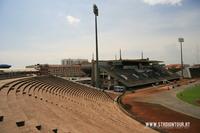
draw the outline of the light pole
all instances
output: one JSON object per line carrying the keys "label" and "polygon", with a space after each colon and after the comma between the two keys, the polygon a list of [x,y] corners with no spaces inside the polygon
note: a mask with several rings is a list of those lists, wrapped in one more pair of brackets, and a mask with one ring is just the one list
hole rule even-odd
{"label": "light pole", "polygon": [[183,56],[182,43],[184,42],[184,38],[178,38],[179,43],[180,41],[181,53],[181,73],[182,79],[184,77],[183,74],[183,67],[184,69],[183,62]]}
{"label": "light pole", "polygon": [[99,64],[98,59],[98,41],[97,26],[97,20],[98,12],[98,8],[94,3],[93,7],[93,11],[95,16],[95,30],[96,44],[96,76],[95,74],[96,78],[96,87],[99,88],[99,67],[98,62]]}

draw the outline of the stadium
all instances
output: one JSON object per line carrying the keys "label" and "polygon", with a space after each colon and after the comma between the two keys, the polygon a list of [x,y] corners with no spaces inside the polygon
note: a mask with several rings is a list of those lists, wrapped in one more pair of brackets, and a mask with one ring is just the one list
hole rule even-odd
{"label": "stadium", "polygon": [[[190,86],[196,86],[198,92],[200,82],[198,78],[186,79],[179,80],[179,76],[172,74],[165,69],[158,68],[163,71],[155,71],[163,74],[155,74],[151,72],[148,78],[143,74],[149,74],[144,71],[153,67],[143,67],[142,76],[136,80],[136,76],[130,73],[138,71],[134,66],[136,61],[128,61],[129,70],[122,68],[127,68],[127,59],[122,62],[125,63],[124,67],[119,67],[119,62],[118,65],[109,70],[106,64],[102,67],[106,72],[112,76],[123,74],[127,76],[128,78],[126,82],[123,79],[116,76],[118,80],[117,85],[125,85],[130,82],[135,86],[127,88],[126,92],[114,92],[113,90],[102,88],[97,88],[90,85],[72,81],[50,74],[41,75],[41,72],[35,71],[28,71],[28,75],[21,75],[22,69],[19,73],[15,72],[15,75],[5,78],[0,81],[0,131],[3,133],[17,132],[15,133],[43,132],[45,133],[50,132],[73,133],[71,132],[84,133],[88,132],[97,133],[105,132],[110,133],[124,132],[128,133],[137,132],[178,132],[199,132],[199,103],[196,103],[199,97],[199,93],[195,91],[197,94],[193,101],[197,107],[196,107],[185,102],[179,101],[177,97],[171,96],[176,94],[187,101],[187,91]],[[169,129],[154,127],[148,127],[145,123],[156,121],[176,121],[191,122],[191,127],[178,129],[169,128]],[[104,79],[106,79],[106,75],[104,72]],[[137,89],[138,82],[140,87]],[[186,91],[182,94],[183,89]],[[182,97],[183,94],[186,98]]]}

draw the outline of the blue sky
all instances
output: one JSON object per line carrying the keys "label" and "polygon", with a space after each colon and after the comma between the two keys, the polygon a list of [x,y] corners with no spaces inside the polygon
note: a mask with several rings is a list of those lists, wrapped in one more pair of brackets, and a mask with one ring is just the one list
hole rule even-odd
{"label": "blue sky", "polygon": [[15,67],[23,67],[27,65],[40,63],[59,64],[61,59],[66,58],[84,58],[91,59],[92,55],[95,51],[94,24],[94,16],[92,10],[92,4],[97,3],[99,10],[98,24],[99,36],[99,55],[100,59],[114,59],[115,55],[119,56],[119,49],[122,49],[123,58],[128,58],[130,59],[139,58],[142,50],[144,53],[144,58],[149,57],[150,59],[163,60],[166,64],[171,63],[180,63],[180,49],[177,40],[178,37],[185,37],[184,48],[184,62],[189,64],[200,63],[199,57],[200,45],[199,41],[200,29],[200,0],[100,0],[26,0],[0,0],[0,63],[5,63],[13,65]]}

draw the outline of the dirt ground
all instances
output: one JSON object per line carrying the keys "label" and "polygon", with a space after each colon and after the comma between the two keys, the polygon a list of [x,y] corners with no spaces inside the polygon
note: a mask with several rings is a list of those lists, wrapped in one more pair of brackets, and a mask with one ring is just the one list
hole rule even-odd
{"label": "dirt ground", "polygon": [[200,99],[196,101],[199,106],[200,106]]}
{"label": "dirt ground", "polygon": [[[135,118],[137,120],[143,123],[146,122],[190,122],[190,124],[189,128],[161,128],[158,130],[162,132],[177,133],[199,133],[200,131],[200,119],[195,118],[178,112],[171,110],[161,105],[157,104],[135,101],[133,100],[136,99],[138,98],[136,97],[144,97],[153,94],[165,91],[169,91],[168,90],[170,86],[162,86],[158,87],[151,87],[135,91],[137,92],[135,93],[128,94],[123,97],[122,102],[126,107],[127,111],[129,111]],[[186,80],[182,80],[184,81],[180,81],[176,82],[180,85],[183,85],[188,84],[188,81]]]}
{"label": "dirt ground", "polygon": [[188,128],[170,128],[162,129],[161,127],[161,131],[172,133],[199,133],[200,131],[200,119],[198,119],[182,114],[171,110],[160,105],[156,104],[147,103],[139,102],[133,102],[129,103],[127,99],[123,100],[123,103],[131,105],[131,107],[128,111],[132,113],[136,118],[138,120],[142,122],[190,122],[190,127]]}

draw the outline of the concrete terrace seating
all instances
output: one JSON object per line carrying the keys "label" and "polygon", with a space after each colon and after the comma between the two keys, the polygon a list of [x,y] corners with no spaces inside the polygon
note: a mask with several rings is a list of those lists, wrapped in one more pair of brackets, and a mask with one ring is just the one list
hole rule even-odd
{"label": "concrete terrace seating", "polygon": [[128,133],[141,132],[155,132],[153,129],[147,128],[141,124],[136,121],[132,119],[122,112],[110,97],[106,94],[98,89],[52,76],[39,76],[41,77],[36,77],[21,79],[10,82],[4,82],[0,89],[0,132],[7,133],[13,132],[18,133],[48,133],[46,132],[54,133],[58,132],[59,133],[113,133],[124,132]]}

